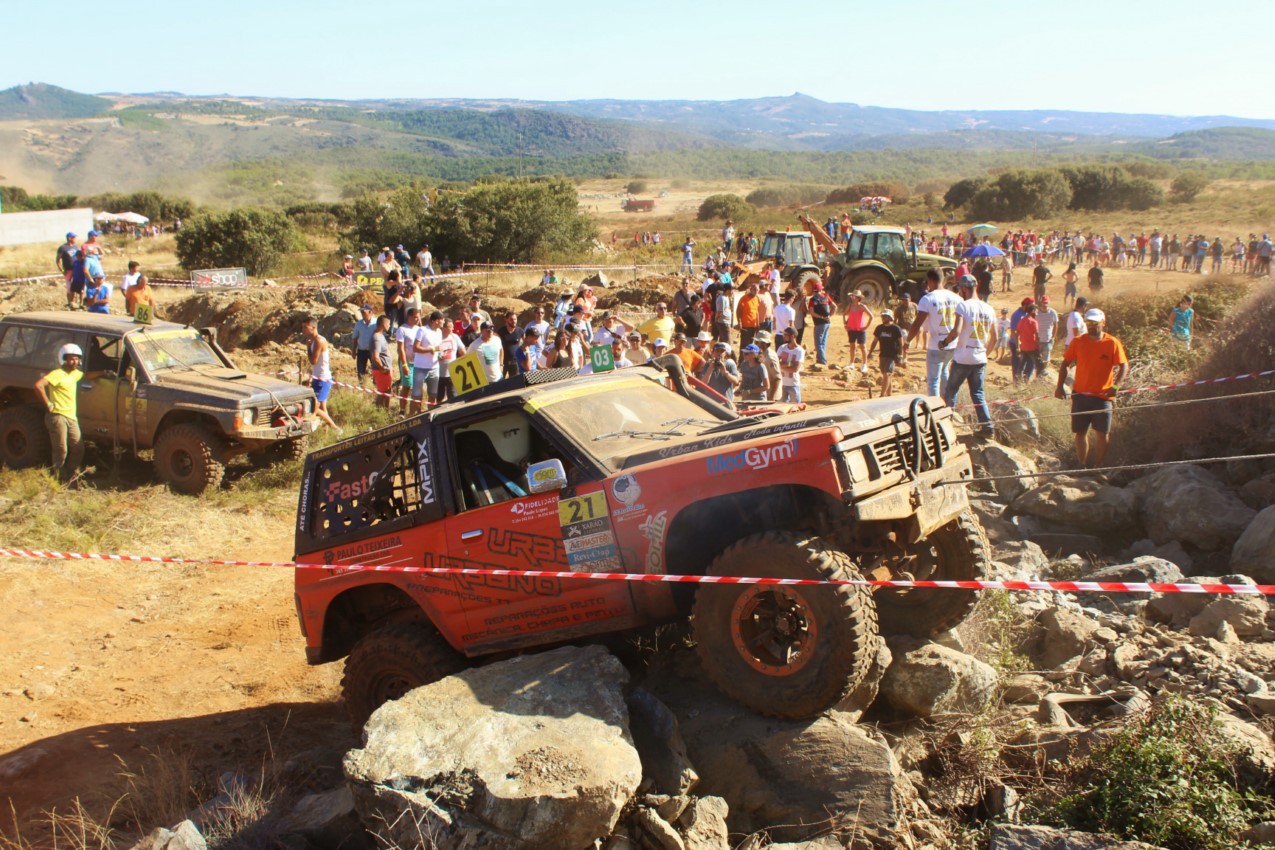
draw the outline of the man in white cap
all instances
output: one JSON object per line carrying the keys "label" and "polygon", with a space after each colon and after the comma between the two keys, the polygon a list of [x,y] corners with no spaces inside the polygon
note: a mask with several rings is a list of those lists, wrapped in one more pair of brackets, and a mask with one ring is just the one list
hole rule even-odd
{"label": "man in white cap", "polygon": [[977,296],[977,280],[968,274],[958,280],[958,293],[962,299],[955,312],[955,326],[939,344],[955,340],[956,346],[944,400],[949,407],[954,406],[962,385],[967,383],[979,423],[979,436],[990,437],[993,433],[993,423],[985,401],[984,386],[985,371],[988,360],[988,348],[996,332],[996,314],[992,307]]}
{"label": "man in white cap", "polygon": [[[1105,314],[1100,309],[1090,309],[1084,315],[1086,333],[1073,339],[1064,352],[1054,396],[1066,400],[1065,380],[1072,366],[1076,368],[1072,397],[1072,429],[1079,466],[1101,467],[1106,452],[1112,427],[1113,401],[1128,370],[1128,358],[1120,341],[1105,332]],[[1093,440],[1089,439],[1089,430],[1093,430]]]}

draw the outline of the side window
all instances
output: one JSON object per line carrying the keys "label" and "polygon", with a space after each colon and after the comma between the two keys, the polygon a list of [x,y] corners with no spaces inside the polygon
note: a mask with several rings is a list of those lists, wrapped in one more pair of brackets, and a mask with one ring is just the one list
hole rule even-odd
{"label": "side window", "polygon": [[472,421],[457,425],[448,433],[453,453],[461,506],[467,510],[526,496],[530,493],[526,472],[529,464],[561,456],[536,428],[523,411],[514,409],[479,421]]}
{"label": "side window", "polygon": [[859,231],[853,231],[847,247],[847,254],[850,258],[855,259],[859,258],[863,248],[864,240],[864,234]]}
{"label": "side window", "polygon": [[8,325],[0,330],[0,362],[6,363],[23,364],[36,350],[36,340],[39,333],[38,329],[14,325]]}
{"label": "side window", "polygon": [[51,370],[60,366],[58,352],[61,347],[68,343],[77,343],[82,345],[81,341],[73,331],[50,328],[41,330],[31,362],[42,370]]}
{"label": "side window", "polygon": [[441,512],[434,484],[435,477],[427,437],[408,432],[398,434],[379,442],[353,449],[318,465],[309,488],[313,507],[313,519],[310,525],[312,536],[317,540],[343,536],[426,512],[432,515],[421,519],[435,519]]}
{"label": "side window", "polygon": [[114,370],[118,364],[123,345],[123,338],[99,335],[92,338],[86,360],[84,371],[89,372],[93,371]]}

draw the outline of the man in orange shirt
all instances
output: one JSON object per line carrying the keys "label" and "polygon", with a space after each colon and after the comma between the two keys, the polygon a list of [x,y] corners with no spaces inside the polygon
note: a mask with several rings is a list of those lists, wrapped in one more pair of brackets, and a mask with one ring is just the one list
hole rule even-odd
{"label": "man in orange shirt", "polygon": [[[1072,365],[1076,367],[1072,399],[1072,428],[1079,465],[1101,466],[1107,449],[1112,423],[1113,400],[1128,369],[1128,359],[1120,340],[1105,333],[1105,315],[1100,309],[1090,309],[1084,315],[1086,333],[1075,337],[1064,352],[1054,396],[1066,400],[1065,380]],[[1092,445],[1087,434],[1091,428],[1093,432]]]}
{"label": "man in orange shirt", "polygon": [[682,361],[687,372],[696,375],[705,362],[704,357],[692,349],[686,346],[687,338],[685,334],[679,331],[672,335],[673,348],[671,353],[677,354]]}
{"label": "man in orange shirt", "polygon": [[752,282],[748,283],[746,291],[736,306],[736,315],[741,333],[741,348],[751,344],[756,333],[760,326],[761,312],[761,307],[758,294],[758,284],[755,278]]}

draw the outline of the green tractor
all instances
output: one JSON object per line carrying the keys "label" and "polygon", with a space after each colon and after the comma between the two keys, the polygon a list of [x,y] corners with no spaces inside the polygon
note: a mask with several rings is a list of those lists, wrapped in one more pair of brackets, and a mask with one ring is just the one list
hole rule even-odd
{"label": "green tractor", "polygon": [[865,303],[874,305],[887,303],[907,292],[915,302],[926,292],[926,272],[933,267],[943,271],[945,284],[950,284],[957,264],[955,260],[931,254],[917,252],[907,247],[904,228],[887,226],[855,225],[845,251],[827,259],[829,267],[827,287],[841,303],[846,303],[850,292],[857,290],[863,293]]}

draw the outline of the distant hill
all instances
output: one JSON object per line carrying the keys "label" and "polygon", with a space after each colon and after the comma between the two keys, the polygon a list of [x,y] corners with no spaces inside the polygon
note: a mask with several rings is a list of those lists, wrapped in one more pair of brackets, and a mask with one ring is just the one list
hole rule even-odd
{"label": "distant hill", "polygon": [[[526,101],[511,99],[410,99],[345,101],[218,96],[191,97],[170,92],[89,96],[42,83],[0,91],[0,169],[7,183],[40,192],[82,195],[155,188],[215,203],[273,202],[286,204],[341,197],[413,181],[470,180],[486,174],[561,175],[580,178],[640,175],[698,179],[773,179],[836,185],[863,179],[897,179],[909,183],[953,180],[994,169],[1093,159],[1119,161],[1133,156],[1172,160],[1275,162],[1275,122],[1213,116],[1189,117],[1055,111],[919,111],[826,102],[804,95],[723,101]],[[110,120],[80,121],[95,115]]]}
{"label": "distant hill", "polygon": [[83,94],[43,83],[32,83],[27,85],[21,85],[0,91],[0,120],[33,119],[70,119],[90,117],[104,113],[112,107],[112,101],[105,98]]}
{"label": "distant hill", "polygon": [[1275,159],[1275,130],[1252,127],[1224,127],[1176,134],[1168,138],[1140,145],[1141,149],[1151,155],[1163,158],[1205,158],[1227,160],[1266,160]]}

